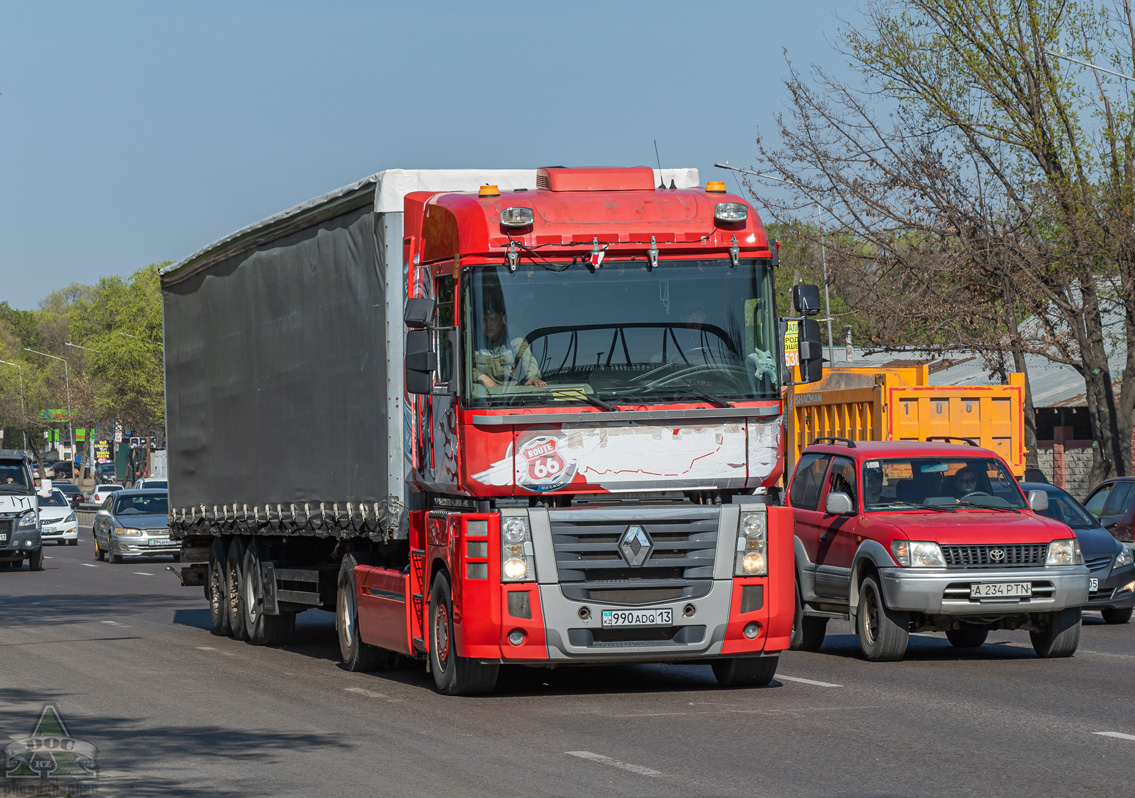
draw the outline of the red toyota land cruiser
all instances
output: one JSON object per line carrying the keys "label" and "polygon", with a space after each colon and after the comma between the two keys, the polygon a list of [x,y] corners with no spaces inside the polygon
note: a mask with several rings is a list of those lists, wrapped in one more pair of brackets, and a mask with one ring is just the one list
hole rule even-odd
{"label": "red toyota land cruiser", "polygon": [[982,645],[991,629],[1027,629],[1040,657],[1067,657],[1076,652],[1081,628],[1081,606],[1087,602],[1089,573],[1071,529],[1034,512],[1047,508],[1047,494],[1034,490],[1027,499],[1005,463],[996,453],[972,445],[907,441],[863,442],[821,437],[803,451],[789,486],[788,503],[794,510],[797,609],[792,648],[815,651],[822,646],[828,618],[850,618],[864,655],[870,661],[902,660],[912,631],[944,631],[951,644],[965,649]]}

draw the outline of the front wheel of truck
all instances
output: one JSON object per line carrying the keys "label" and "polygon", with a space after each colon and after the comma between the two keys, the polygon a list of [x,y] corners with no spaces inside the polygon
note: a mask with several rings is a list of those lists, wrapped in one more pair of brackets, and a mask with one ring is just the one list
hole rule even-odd
{"label": "front wheel of truck", "polygon": [[1030,637],[1035,651],[1040,658],[1054,658],[1069,657],[1074,654],[1078,646],[1082,624],[1081,608],[1076,607],[1061,610],[1050,614],[1045,628],[1040,631],[1030,631]]}
{"label": "front wheel of truck", "polygon": [[430,622],[430,664],[436,688],[440,693],[447,695],[476,695],[490,693],[495,685],[499,668],[498,664],[483,664],[457,655],[453,630],[451,589],[448,575],[441,571],[435,578],[431,589],[429,614]]}
{"label": "front wheel of truck", "polygon": [[804,616],[804,608],[800,589],[797,585],[796,598],[796,605],[790,645],[791,650],[797,650],[811,652],[818,652],[821,648],[826,636],[827,618]]}
{"label": "front wheel of truck", "polygon": [[712,671],[719,684],[724,687],[735,687],[766,686],[773,680],[778,664],[778,655],[768,657],[748,657],[717,660],[712,663]]}
{"label": "front wheel of truck", "polygon": [[892,610],[886,606],[877,577],[869,576],[861,583],[856,623],[857,635],[862,652],[868,661],[878,662],[902,660],[907,649],[909,637],[909,613]]}
{"label": "front wheel of truck", "polygon": [[209,603],[211,631],[214,635],[223,636],[230,634],[231,629],[227,609],[226,578],[225,566],[226,562],[225,549],[222,539],[218,537],[214,539],[211,545],[208,566],[208,578],[206,588],[206,597]]}
{"label": "front wheel of truck", "polygon": [[364,553],[347,553],[342,561],[339,573],[336,606],[336,625],[342,662],[347,670],[355,672],[392,669],[398,660],[398,654],[363,642],[360,638],[357,596],[357,588],[354,572],[356,565],[372,563]]}

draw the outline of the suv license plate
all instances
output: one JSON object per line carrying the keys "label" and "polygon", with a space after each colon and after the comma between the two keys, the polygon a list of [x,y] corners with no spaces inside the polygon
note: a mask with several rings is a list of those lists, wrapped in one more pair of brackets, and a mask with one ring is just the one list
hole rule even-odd
{"label": "suv license plate", "polygon": [[649,610],[602,610],[602,627],[610,627],[673,626],[673,608],[661,608]]}
{"label": "suv license plate", "polygon": [[970,598],[1027,598],[1032,596],[1032,585],[1029,581],[1022,583],[977,583],[971,584],[971,593]]}

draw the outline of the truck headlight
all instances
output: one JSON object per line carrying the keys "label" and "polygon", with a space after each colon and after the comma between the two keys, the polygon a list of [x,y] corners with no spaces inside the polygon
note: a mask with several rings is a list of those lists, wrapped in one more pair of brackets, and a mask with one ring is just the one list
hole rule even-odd
{"label": "truck headlight", "polygon": [[18,524],[18,528],[22,529],[33,528],[36,526],[37,515],[34,510],[29,510],[20,516]]}
{"label": "truck headlight", "polygon": [[924,541],[897,541],[892,542],[892,553],[896,562],[902,567],[945,567],[945,562],[940,546],[936,542]]}
{"label": "truck headlight", "polygon": [[1079,544],[1076,538],[1051,541],[1049,545],[1046,561],[1046,566],[1068,566],[1081,565],[1083,561]]}
{"label": "truck headlight", "polygon": [[768,574],[767,549],[767,514],[763,508],[758,511],[745,511],[741,513],[736,546],[735,567],[734,576],[760,576]]}
{"label": "truck headlight", "polygon": [[1117,568],[1132,564],[1133,562],[1133,555],[1132,550],[1125,547],[1123,547],[1120,553],[1116,557],[1113,567]]}
{"label": "truck headlight", "polygon": [[526,513],[522,515],[506,515],[502,512],[501,521],[501,578],[503,582],[533,581],[536,577],[534,561],[534,551],[529,522]]}

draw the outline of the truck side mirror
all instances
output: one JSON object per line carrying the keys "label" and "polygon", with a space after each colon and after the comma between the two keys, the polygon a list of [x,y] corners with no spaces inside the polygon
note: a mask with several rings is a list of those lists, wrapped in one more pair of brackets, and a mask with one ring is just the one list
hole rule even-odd
{"label": "truck side mirror", "polygon": [[1049,501],[1048,492],[1041,490],[1031,490],[1028,494],[1028,499],[1031,509],[1036,512],[1042,512],[1048,509],[1049,505]]}
{"label": "truck side mirror", "polygon": [[820,310],[819,290],[817,286],[806,284],[797,284],[792,287],[792,301],[795,311],[801,316],[810,316],[818,314]]}
{"label": "truck side mirror", "polygon": [[414,329],[421,329],[429,326],[432,321],[434,315],[435,301],[430,298],[411,298],[406,301],[404,313],[404,322],[407,327]]}
{"label": "truck side mirror", "polygon": [[827,515],[847,515],[855,513],[851,498],[847,493],[841,492],[829,493],[826,500],[825,508]]}
{"label": "truck side mirror", "polygon": [[425,329],[415,329],[406,333],[405,368],[406,391],[412,394],[432,394],[433,378],[437,363],[437,355],[432,349],[432,332]]}
{"label": "truck side mirror", "polygon": [[822,363],[822,347],[820,329],[818,322],[809,318],[805,318],[800,322],[799,352],[801,383],[813,383],[819,381],[822,377],[823,370]]}

